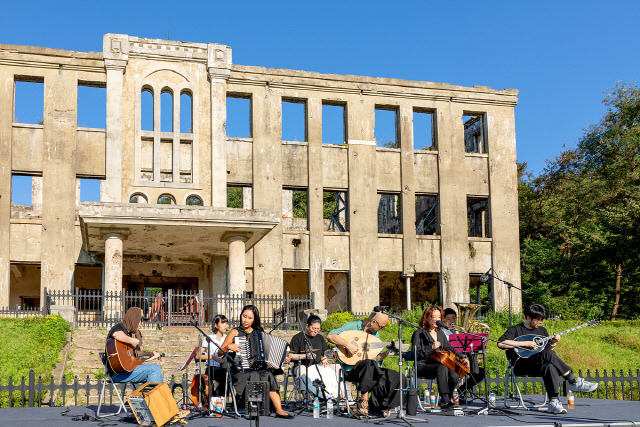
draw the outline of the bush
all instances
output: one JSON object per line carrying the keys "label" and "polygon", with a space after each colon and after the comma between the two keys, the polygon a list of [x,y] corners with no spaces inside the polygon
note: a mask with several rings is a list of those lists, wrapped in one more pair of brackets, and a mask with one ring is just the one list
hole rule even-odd
{"label": "bush", "polygon": [[337,312],[339,313],[334,313],[328,316],[326,320],[322,324],[322,332],[326,335],[332,330],[342,326],[343,325],[348,322],[356,320],[356,319],[351,313],[347,312]]}

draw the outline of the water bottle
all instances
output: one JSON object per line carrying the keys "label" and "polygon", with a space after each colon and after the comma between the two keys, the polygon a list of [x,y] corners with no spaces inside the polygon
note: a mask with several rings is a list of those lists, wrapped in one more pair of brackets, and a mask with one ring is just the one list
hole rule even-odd
{"label": "water bottle", "polygon": [[493,390],[492,390],[489,395],[489,405],[491,408],[495,408],[496,406],[496,396]]}
{"label": "water bottle", "polygon": [[430,395],[431,393],[429,388],[427,387],[424,392],[424,403],[425,407],[428,406],[430,406]]}
{"label": "water bottle", "polygon": [[575,398],[574,394],[570,389],[567,393],[567,402],[568,400],[567,408],[570,409],[574,409],[575,407]]}
{"label": "water bottle", "polygon": [[320,416],[320,403],[318,397],[315,397],[313,404],[313,417],[315,418],[319,418]]}
{"label": "water bottle", "polygon": [[430,403],[430,408],[434,408],[436,404],[436,395],[434,390],[430,390],[430,400],[429,405]]}
{"label": "water bottle", "polygon": [[453,393],[453,401],[457,406],[459,403],[459,395],[458,390],[454,390]]}
{"label": "water bottle", "polygon": [[[327,419],[333,419],[334,411],[332,398],[327,401],[327,413],[326,415]],[[315,413],[315,409],[314,407],[314,411]]]}

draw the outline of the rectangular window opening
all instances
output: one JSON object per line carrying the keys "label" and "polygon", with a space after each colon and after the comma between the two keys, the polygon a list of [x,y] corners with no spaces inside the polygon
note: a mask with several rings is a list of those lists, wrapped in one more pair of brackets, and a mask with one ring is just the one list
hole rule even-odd
{"label": "rectangular window opening", "polygon": [[414,110],[413,115],[413,129],[414,149],[419,150],[429,150],[433,151],[437,150],[437,136],[435,124],[435,115],[432,111],[418,110]]}
{"label": "rectangular window opening", "polygon": [[32,197],[33,181],[32,176],[20,175],[12,175],[11,202],[12,205],[21,206],[32,206]]}
{"label": "rectangular window opening", "polygon": [[281,123],[282,137],[282,141],[307,141],[306,102],[303,100],[282,98],[282,119]]}
{"label": "rectangular window opening", "polygon": [[440,235],[438,196],[436,195],[415,195],[415,202],[416,226],[416,235]]}
{"label": "rectangular window opening", "polygon": [[226,115],[227,119],[226,124],[226,136],[229,138],[252,138],[252,104],[250,95],[234,94],[227,94],[226,103]]}
{"label": "rectangular window opening", "polygon": [[252,209],[252,187],[248,186],[233,185],[227,187],[227,207],[231,208],[242,209]]}
{"label": "rectangular window opening", "polygon": [[325,144],[332,144],[341,145],[347,143],[346,128],[346,108],[344,104],[337,104],[323,103],[322,108],[322,142]]}
{"label": "rectangular window opening", "polygon": [[282,193],[282,216],[284,229],[291,230],[307,230],[308,226],[308,193],[307,189],[293,188],[283,188]]}
{"label": "rectangular window opening", "polygon": [[397,107],[380,106],[376,106],[375,111],[374,140],[375,139],[377,147],[392,148],[400,148],[400,141],[398,133],[397,112]]}
{"label": "rectangular window opening", "polygon": [[97,83],[78,81],[78,88],[77,111],[77,126],[82,127],[102,129],[106,129],[106,85],[103,83]]}
{"label": "rectangular window opening", "polygon": [[15,80],[14,99],[14,122],[18,123],[33,124],[37,124],[42,125],[44,117],[44,79],[39,77],[21,76],[16,76]]}
{"label": "rectangular window opening", "polygon": [[491,233],[489,209],[489,202],[488,198],[477,198],[467,197],[467,204],[468,232],[469,237],[491,237]]}
{"label": "rectangular window opening", "polygon": [[486,134],[484,114],[478,113],[464,113],[462,118],[464,129],[465,152],[468,153],[481,153],[479,154],[487,153],[486,138]]}
{"label": "rectangular window opening", "polygon": [[100,202],[100,192],[101,180],[92,178],[80,178],[80,202]]}
{"label": "rectangular window opening", "polygon": [[[469,288],[470,304],[480,304],[484,306],[480,308],[476,314],[475,319],[486,315],[487,311],[492,308],[491,282],[486,283],[482,283],[480,279],[482,275],[475,273],[469,274]],[[460,326],[466,327],[466,325],[462,325]]]}
{"label": "rectangular window opening", "polygon": [[399,194],[379,193],[378,196],[379,200],[378,209],[378,233],[385,234],[402,234],[401,207],[401,197]]}
{"label": "rectangular window opening", "polygon": [[324,229],[328,231],[346,232],[349,231],[348,216],[347,195],[347,191],[323,191],[323,213]]}

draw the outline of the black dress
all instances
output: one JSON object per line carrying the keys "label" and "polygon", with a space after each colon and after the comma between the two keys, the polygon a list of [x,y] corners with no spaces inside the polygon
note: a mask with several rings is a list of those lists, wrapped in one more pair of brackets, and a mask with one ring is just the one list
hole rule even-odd
{"label": "black dress", "polygon": [[[429,355],[434,352],[433,345],[435,341],[428,332],[421,330],[416,330],[412,337],[412,346],[413,350],[417,355],[417,366],[416,366],[418,377],[437,380],[438,389],[441,396],[448,400],[449,396],[457,386],[460,377],[455,372],[436,360],[430,358]],[[437,339],[441,344],[441,348],[452,351],[459,357],[463,356],[452,347],[443,331],[437,331]]]}
{"label": "black dress", "polygon": [[[232,377],[236,391],[236,392],[240,399],[241,405],[244,406],[246,386],[248,382],[255,382],[260,381],[269,383],[269,391],[279,391],[279,387],[275,377],[272,371],[264,369],[259,370],[247,369],[242,371],[234,367],[232,370]],[[245,330],[240,327],[234,328],[238,333],[238,337],[244,337],[248,339],[250,335]]]}

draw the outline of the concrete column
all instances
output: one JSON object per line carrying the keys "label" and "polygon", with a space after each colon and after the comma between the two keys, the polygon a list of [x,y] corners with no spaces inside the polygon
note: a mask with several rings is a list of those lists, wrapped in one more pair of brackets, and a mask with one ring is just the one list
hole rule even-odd
{"label": "concrete column", "polygon": [[322,152],[322,100],[317,98],[308,99],[307,112],[308,136],[308,198],[309,238],[309,270],[308,279],[310,292],[315,294],[315,309],[325,309],[325,295],[323,253],[324,233],[323,210],[323,175]]}
{"label": "concrete column", "polygon": [[245,273],[246,267],[245,258],[247,237],[244,235],[231,235],[225,239],[228,243],[228,248],[229,254],[228,258],[229,284],[229,294],[239,295],[246,290],[246,282]]}
{"label": "concrete column", "polygon": [[210,80],[211,96],[211,174],[211,206],[226,208],[227,200],[226,133],[225,129],[226,123],[226,84],[230,74],[230,68],[232,63],[231,50],[228,46],[216,44],[208,44],[208,72]]}
{"label": "concrete column", "polygon": [[398,112],[399,116],[401,160],[401,189],[403,245],[403,276],[405,276],[407,281],[407,300],[410,305],[410,277],[415,274],[416,254],[416,249],[417,243],[416,239],[415,192],[415,185],[414,168],[415,158],[413,142],[413,110],[411,104],[401,104]]}
{"label": "concrete column", "polygon": [[0,307],[9,305],[10,289],[10,227],[12,170],[11,161],[12,157],[11,148],[13,113],[14,83],[13,75],[7,72],[0,72]]}
{"label": "concrete column", "polygon": [[128,61],[128,52],[129,44],[127,35],[107,34],[103,38],[103,50],[107,79],[107,91],[106,96],[107,100],[106,123],[106,178],[101,187],[101,201],[122,203],[122,152],[123,118],[123,74]]}
{"label": "concrete column", "polygon": [[[105,246],[104,275],[104,281],[103,290],[105,294],[109,293],[122,292],[123,260],[123,242],[126,235],[115,232],[104,234]],[[119,319],[125,313],[121,313],[121,306],[114,299],[105,299],[103,311],[106,319]]]}

